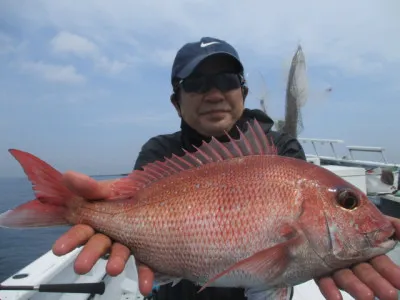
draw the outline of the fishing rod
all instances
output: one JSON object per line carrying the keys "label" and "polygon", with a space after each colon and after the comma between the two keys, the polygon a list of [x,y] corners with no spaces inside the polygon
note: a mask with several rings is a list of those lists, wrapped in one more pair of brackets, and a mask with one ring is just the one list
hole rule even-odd
{"label": "fishing rod", "polygon": [[102,295],[105,290],[105,284],[103,281],[96,283],[82,283],[60,284],[45,284],[28,286],[22,285],[18,286],[4,285],[0,285],[0,290],[19,290],[44,292],[53,293],[79,293],[98,294]]}

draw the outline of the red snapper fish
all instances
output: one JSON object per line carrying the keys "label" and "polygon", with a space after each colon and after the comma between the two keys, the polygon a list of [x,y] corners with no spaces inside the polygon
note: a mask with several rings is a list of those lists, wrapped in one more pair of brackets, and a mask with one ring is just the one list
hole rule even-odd
{"label": "red snapper fish", "polygon": [[293,286],[386,253],[395,247],[394,229],[389,221],[359,189],[327,169],[302,160],[278,155],[277,148],[266,136],[258,122],[247,122],[246,134],[239,130],[240,138],[223,143],[214,138],[208,143],[204,142],[194,153],[187,152],[181,157],[174,155],[169,158],[146,165],[143,170],[135,170],[126,177],[116,180],[113,185],[115,197],[96,201],[89,201],[74,194],[63,185],[62,174],[43,161],[29,153],[11,149],[11,153],[21,165],[32,184],[36,198],[0,215],[0,226],[16,228],[81,224],[90,225],[96,230],[129,247],[136,259],[154,270],[157,284],[164,284],[186,279],[200,285],[202,290],[207,287],[243,287],[249,299],[287,299]]}

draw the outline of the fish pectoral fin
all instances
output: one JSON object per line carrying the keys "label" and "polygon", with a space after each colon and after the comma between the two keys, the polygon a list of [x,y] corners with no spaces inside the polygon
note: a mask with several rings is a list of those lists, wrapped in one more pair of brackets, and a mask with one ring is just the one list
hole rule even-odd
{"label": "fish pectoral fin", "polygon": [[172,288],[173,287],[179,283],[182,279],[183,278],[173,278],[172,284]]}
{"label": "fish pectoral fin", "polygon": [[155,273],[154,276],[154,281],[155,285],[163,285],[167,284],[172,283],[172,288],[182,280],[182,278],[170,277],[172,276],[162,274],[160,273]]}
{"label": "fish pectoral fin", "polygon": [[262,250],[247,258],[238,262],[232,266],[220,273],[215,276],[205,283],[198,292],[200,292],[203,290],[213,282],[233,271],[239,270],[253,274],[262,276],[266,277],[268,273],[272,277],[276,277],[285,270],[289,262],[288,257],[288,246],[292,245],[298,239],[297,235],[286,241],[269,248]]}
{"label": "fish pectoral fin", "polygon": [[287,300],[291,299],[291,296],[293,292],[293,287],[284,287],[286,288],[266,289],[264,290],[260,289],[256,289],[250,288],[245,290],[245,297],[249,300]]}

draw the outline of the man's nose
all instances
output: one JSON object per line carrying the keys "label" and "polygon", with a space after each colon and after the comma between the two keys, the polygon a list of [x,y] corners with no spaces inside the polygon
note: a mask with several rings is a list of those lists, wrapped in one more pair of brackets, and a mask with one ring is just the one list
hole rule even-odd
{"label": "man's nose", "polygon": [[204,96],[205,101],[212,102],[219,102],[224,100],[224,96],[222,92],[218,89],[216,88],[212,88],[206,93],[205,98]]}

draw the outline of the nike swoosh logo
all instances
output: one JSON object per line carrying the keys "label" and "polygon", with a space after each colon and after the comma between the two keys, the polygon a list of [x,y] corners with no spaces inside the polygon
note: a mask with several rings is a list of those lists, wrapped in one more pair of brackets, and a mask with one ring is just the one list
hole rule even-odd
{"label": "nike swoosh logo", "polygon": [[205,47],[209,46],[213,44],[217,44],[220,42],[215,41],[213,42],[204,43],[202,42],[200,46],[201,47]]}

